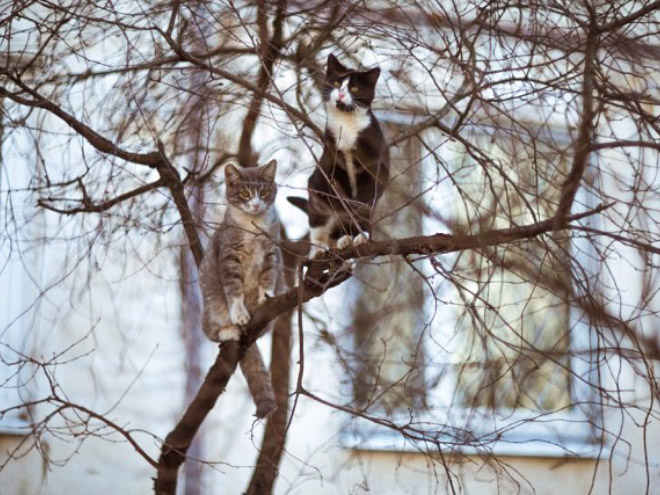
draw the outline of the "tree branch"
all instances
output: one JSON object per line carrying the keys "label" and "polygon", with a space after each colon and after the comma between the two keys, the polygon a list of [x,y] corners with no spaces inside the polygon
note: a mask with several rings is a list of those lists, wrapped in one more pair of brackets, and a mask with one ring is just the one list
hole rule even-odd
{"label": "tree branch", "polygon": [[126,200],[163,186],[165,184],[162,178],[144,185],[105,201],[101,202],[91,202],[84,193],[81,200],[82,206],[71,208],[58,208],[49,203],[54,200],[50,198],[38,198],[37,205],[54,212],[66,215],[71,215],[79,213],[97,213],[105,211]]}
{"label": "tree branch", "polygon": [[147,153],[140,153],[130,152],[122,149],[53,103],[25,84],[18,78],[6,71],[0,71],[4,75],[31,96],[33,100],[23,98],[0,87],[0,96],[5,96],[20,104],[36,108],[42,108],[63,120],[74,130],[89,142],[94,148],[103,153],[111,155],[133,163],[144,165],[157,169],[160,175],[160,182],[168,188],[181,217],[183,226],[197,265],[201,263],[203,256],[203,251],[195,223],[186,198],[183,184],[179,173],[166,156],[163,144],[158,141],[158,150]]}
{"label": "tree branch", "polygon": [[306,115],[280,98],[279,98],[238,76],[230,72],[213,66],[195,57],[190,53],[185,50],[173,39],[161,30],[158,30],[173,50],[184,60],[211,73],[215,74],[256,94],[260,94],[265,99],[277,105],[281,108],[288,114],[290,119],[294,117],[303,123],[315,133],[320,139],[323,135],[322,130]]}
{"label": "tree branch", "polygon": [[[307,261],[308,269],[301,285],[267,301],[257,308],[245,328],[240,345],[236,342],[228,342],[221,345],[219,354],[197,395],[190,404],[183,417],[164,441],[159,462],[158,474],[155,480],[155,494],[160,495],[175,495],[178,469],[185,459],[186,452],[202,422],[224,390],[244,350],[255,342],[268,322],[303,303],[320,296],[329,289],[340,284],[351,277],[351,273],[344,265],[344,259],[360,259],[388,255],[434,255],[503,244],[530,238],[557,230],[553,218],[542,222],[514,228],[493,230],[475,235],[459,235],[439,234],[380,242],[370,242],[357,248],[333,249],[320,260]],[[602,205],[595,209],[569,217],[568,222],[578,220],[602,212],[612,205]]]}
{"label": "tree branch", "polygon": [[178,172],[166,157],[163,144],[159,142],[159,153],[162,158],[162,162],[158,164],[157,169],[161,178],[170,191],[173,200],[177,208],[197,266],[199,267],[202,261],[204,253],[195,222],[186,197],[183,183]]}
{"label": "tree branch", "polygon": [[149,166],[155,168],[162,160],[160,152],[154,151],[147,153],[137,153],[124,150],[86,125],[54,103],[47,99],[25,84],[17,77],[5,70],[0,70],[0,75],[4,75],[25,92],[29,94],[33,99],[27,99],[9,91],[5,87],[0,87],[0,96],[6,97],[19,104],[34,108],[42,108],[58,117],[89,142],[94,148],[103,153],[111,155],[136,164]]}
{"label": "tree branch", "polygon": [[[252,475],[246,494],[251,495],[264,495],[271,494],[278,472],[279,465],[284,448],[287,430],[292,334],[292,324],[291,319],[293,311],[289,311],[276,318],[271,343],[271,363],[270,370],[277,408],[268,418],[255,468]],[[284,267],[283,280],[286,288],[293,287],[298,258],[294,252],[284,250],[283,263]],[[286,240],[286,234],[282,228],[282,238]]]}
{"label": "tree branch", "polygon": [[248,111],[243,124],[243,130],[240,138],[238,156],[241,164],[248,167],[255,165],[256,161],[252,154],[251,140],[255,129],[261,107],[272,78],[272,74],[275,61],[280,52],[283,42],[283,23],[285,16],[287,4],[286,0],[279,0],[273,26],[273,37],[269,41],[267,22],[266,1],[260,0],[257,7],[258,22],[262,39],[262,45],[259,51],[261,60],[261,66],[256,84],[263,92],[254,93],[250,103]]}
{"label": "tree branch", "polygon": [[660,7],[660,0],[657,0],[649,4],[630,14],[598,28],[599,32],[607,32],[615,30],[628,25],[649,13],[658,10]]}
{"label": "tree branch", "polygon": [[570,171],[562,187],[560,199],[555,216],[558,227],[568,224],[568,216],[588,162],[587,160],[592,147],[592,138],[594,114],[594,98],[593,94],[596,69],[596,60],[598,49],[598,31],[593,22],[589,29],[586,41],[582,95],[582,103],[583,107],[579,132],[576,142],[576,149]]}

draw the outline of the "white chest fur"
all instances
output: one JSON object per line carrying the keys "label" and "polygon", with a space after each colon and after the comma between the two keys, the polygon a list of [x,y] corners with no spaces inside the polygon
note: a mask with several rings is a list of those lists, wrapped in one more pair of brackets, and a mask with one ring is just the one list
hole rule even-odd
{"label": "white chest fur", "polygon": [[371,119],[366,109],[362,108],[358,108],[352,112],[344,112],[337,109],[332,103],[326,106],[328,111],[327,122],[328,128],[333,135],[337,143],[338,149],[343,152],[349,152],[354,148],[360,133],[370,125]]}

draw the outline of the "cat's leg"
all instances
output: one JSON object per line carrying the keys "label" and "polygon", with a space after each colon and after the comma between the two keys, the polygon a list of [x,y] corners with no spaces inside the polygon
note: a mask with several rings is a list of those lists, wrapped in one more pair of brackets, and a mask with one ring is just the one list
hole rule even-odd
{"label": "cat's leg", "polygon": [[330,247],[330,237],[333,226],[333,219],[328,217],[319,217],[317,221],[313,222],[313,217],[310,216],[310,241],[311,245],[309,257],[313,259],[318,257]]}
{"label": "cat's leg", "polygon": [[228,309],[225,303],[224,295],[218,291],[214,291],[205,297],[202,316],[202,328],[207,337],[212,341],[217,342],[224,342],[230,340],[240,340],[240,334],[238,327],[232,324],[229,319]]}
{"label": "cat's leg", "polygon": [[[337,221],[331,234],[331,239],[336,239],[336,245],[338,249],[344,249],[352,246],[353,235],[351,235],[355,229],[347,228],[347,224],[340,221]],[[356,264],[353,259],[344,259],[339,271],[347,271],[353,274]]]}
{"label": "cat's leg", "polygon": [[221,254],[219,260],[219,272],[221,282],[227,302],[229,313],[229,319],[232,324],[238,326],[244,326],[250,321],[250,315],[245,305],[244,290],[243,272],[240,259],[232,249],[227,249],[225,253]]}
{"label": "cat's leg", "polygon": [[371,211],[369,210],[361,209],[357,214],[358,219],[357,222],[359,229],[360,229],[352,239],[353,246],[357,247],[366,243],[370,240],[370,233],[369,233],[371,225],[370,219],[371,215]]}
{"label": "cat's leg", "polygon": [[241,333],[239,327],[228,322],[223,324],[220,323],[211,316],[204,312],[202,323],[202,327],[205,334],[211,341],[220,343],[232,340],[240,341]]}
{"label": "cat's leg", "polygon": [[204,332],[211,341],[222,343],[223,342],[234,340],[240,340],[241,334],[239,327],[230,323],[230,322],[213,315],[210,310],[208,312],[205,306],[205,308],[202,320],[202,327]]}
{"label": "cat's leg", "polygon": [[259,305],[266,301],[267,296],[271,297],[275,295],[275,290],[278,278],[282,265],[282,255],[279,246],[273,243],[270,243],[264,256],[262,267],[259,277],[258,294],[258,298],[257,302]]}
{"label": "cat's leg", "polygon": [[348,248],[349,247],[353,245],[353,239],[350,235],[346,234],[339,238],[337,242],[337,248],[342,249]]}
{"label": "cat's leg", "polygon": [[235,298],[231,304],[230,309],[230,316],[232,323],[239,326],[243,326],[247,324],[250,319],[250,315],[247,309],[243,298]]}
{"label": "cat's leg", "polygon": [[344,249],[353,246],[353,234],[357,231],[352,224],[353,222],[345,219],[336,225],[333,234],[333,236],[338,239],[336,244],[338,249]]}
{"label": "cat's leg", "polygon": [[370,237],[368,230],[369,226],[369,221],[360,217],[359,215],[363,211],[358,210],[354,212],[354,217],[349,221],[344,221],[341,226],[342,228],[341,236],[337,242],[337,247],[340,249],[359,246],[369,241]]}
{"label": "cat's leg", "polygon": [[263,419],[276,409],[275,398],[270,375],[264,364],[260,351],[256,343],[247,349],[243,358],[240,363],[241,368],[248,384],[249,389],[256,407],[256,416]]}
{"label": "cat's leg", "polygon": [[225,342],[234,340],[235,341],[239,341],[241,336],[241,331],[239,327],[235,325],[226,325],[221,327],[217,335],[217,342]]}
{"label": "cat's leg", "polygon": [[353,246],[356,247],[366,243],[369,241],[370,237],[369,233],[366,231],[362,231],[352,239]]}
{"label": "cat's leg", "polygon": [[[366,229],[367,222],[353,221],[339,223],[336,227],[333,233],[334,237],[338,239],[336,243],[337,248],[342,249],[353,247],[357,247],[369,241],[369,234]],[[356,263],[354,259],[351,258],[344,261],[342,268],[348,272],[353,273],[356,267]]]}

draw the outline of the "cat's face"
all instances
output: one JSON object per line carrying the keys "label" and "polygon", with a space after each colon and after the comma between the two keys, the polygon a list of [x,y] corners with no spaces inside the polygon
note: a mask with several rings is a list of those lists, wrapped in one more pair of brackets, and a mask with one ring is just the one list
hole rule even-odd
{"label": "cat's face", "polygon": [[244,168],[238,168],[231,164],[226,165],[225,171],[227,200],[229,204],[251,215],[259,215],[266,211],[274,202],[278,186],[274,183],[277,161],[272,159],[268,164],[260,167]]}
{"label": "cat's face", "polygon": [[341,111],[350,112],[354,111],[358,108],[369,108],[375,96],[375,87],[380,74],[380,69],[377,68],[366,71],[354,71],[342,65],[334,55],[330,54],[328,58],[327,68],[323,91],[323,97],[326,104],[335,107]]}

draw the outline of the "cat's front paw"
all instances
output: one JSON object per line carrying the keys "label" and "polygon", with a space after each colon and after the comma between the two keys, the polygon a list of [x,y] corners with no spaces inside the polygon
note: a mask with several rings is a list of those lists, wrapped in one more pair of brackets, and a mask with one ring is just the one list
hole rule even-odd
{"label": "cat's front paw", "polygon": [[267,301],[269,299],[273,297],[264,291],[260,291],[259,294],[257,302],[258,302],[258,305],[260,305]]}
{"label": "cat's front paw", "polygon": [[224,327],[218,332],[217,341],[220,342],[235,341],[239,341],[241,336],[240,329],[236,326],[230,325]]}
{"label": "cat's front paw", "polygon": [[343,235],[337,242],[337,248],[340,249],[344,249],[349,247],[353,245],[353,240],[350,235]]}
{"label": "cat's front paw", "polygon": [[368,242],[369,240],[369,233],[367,232],[361,232],[361,233],[355,236],[352,241],[354,247],[356,247],[364,244]]}
{"label": "cat's front paw", "polygon": [[245,306],[244,302],[242,300],[238,300],[233,302],[230,309],[230,318],[231,322],[235,325],[243,326],[247,324],[250,319],[250,315]]}

